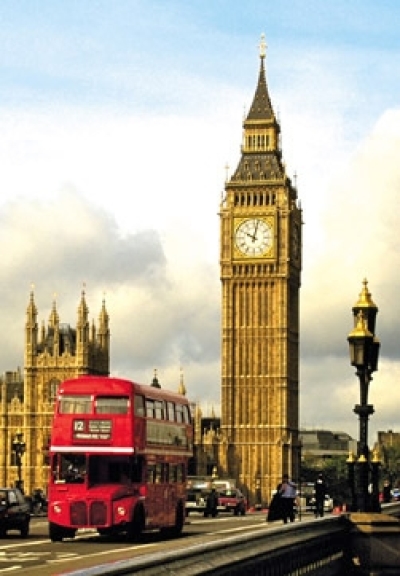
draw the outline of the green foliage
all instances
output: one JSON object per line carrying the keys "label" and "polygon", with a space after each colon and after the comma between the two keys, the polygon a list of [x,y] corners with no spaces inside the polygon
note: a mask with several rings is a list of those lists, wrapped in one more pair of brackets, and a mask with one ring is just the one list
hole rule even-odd
{"label": "green foliage", "polygon": [[340,504],[349,498],[348,478],[348,474],[346,461],[347,455],[339,456],[335,456],[321,460],[321,458],[305,455],[301,464],[301,482],[315,482],[318,474],[323,473],[327,487],[327,492],[333,499],[335,504]]}
{"label": "green foliage", "polygon": [[400,486],[400,445],[396,444],[390,446],[381,445],[380,449],[382,465],[381,472],[381,477],[384,479],[389,479],[393,486]]}

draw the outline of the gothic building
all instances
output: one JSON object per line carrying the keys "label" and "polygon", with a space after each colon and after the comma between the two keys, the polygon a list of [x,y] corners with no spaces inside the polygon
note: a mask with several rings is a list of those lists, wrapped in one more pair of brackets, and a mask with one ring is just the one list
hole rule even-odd
{"label": "gothic building", "polygon": [[243,137],[240,160],[231,178],[226,181],[225,194],[220,207],[220,272],[222,287],[222,328],[221,425],[218,473],[235,479],[250,495],[260,491],[267,500],[285,472],[296,478],[299,466],[300,446],[298,437],[299,419],[299,296],[302,256],[302,212],[298,201],[296,188],[287,174],[280,145],[280,125],[272,106],[267,85],[265,69],[266,46],[263,36],[260,46],[260,65],[258,82],[253,100],[243,126]]}
{"label": "gothic building", "polygon": [[25,337],[24,374],[19,370],[5,373],[1,380],[0,421],[0,485],[14,485],[22,480],[24,491],[30,494],[34,488],[45,488],[48,480],[48,452],[50,429],[57,387],[63,380],[83,374],[109,375],[110,344],[109,317],[103,300],[97,327],[89,322],[89,312],[83,291],[79,302],[76,329],[60,321],[55,301],[52,307],[47,326],[43,323],[39,329],[38,314],[33,292],[31,292],[26,315]]}

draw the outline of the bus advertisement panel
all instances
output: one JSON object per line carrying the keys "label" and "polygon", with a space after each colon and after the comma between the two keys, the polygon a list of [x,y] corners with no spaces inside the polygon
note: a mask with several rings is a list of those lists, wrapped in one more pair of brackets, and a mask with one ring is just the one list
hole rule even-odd
{"label": "bus advertisement panel", "polygon": [[178,536],[184,526],[187,470],[188,460],[193,454],[193,430],[188,400],[184,396],[162,389],[112,377],[83,376],[63,382],[58,389],[51,435],[48,520],[50,540],[55,541],[73,537],[78,529],[95,528],[101,535],[125,533],[130,540],[138,540],[145,530],[162,529]]}

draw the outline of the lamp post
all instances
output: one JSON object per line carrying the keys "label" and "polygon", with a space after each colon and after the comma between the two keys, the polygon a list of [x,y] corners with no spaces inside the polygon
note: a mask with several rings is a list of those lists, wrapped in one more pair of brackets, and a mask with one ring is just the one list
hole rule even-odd
{"label": "lamp post", "polygon": [[[380,344],[375,335],[375,322],[378,309],[372,299],[367,287],[367,280],[363,280],[364,287],[353,310],[355,328],[348,335],[351,366],[355,366],[360,385],[360,404],[355,405],[354,411],[359,417],[359,441],[357,454],[358,460],[348,459],[350,488],[354,496],[352,508],[363,512],[372,511],[379,511],[379,506],[371,496],[369,490],[371,466],[368,444],[368,417],[374,413],[374,408],[368,401],[369,384],[372,380],[372,373],[377,370],[378,359]],[[371,482],[377,483],[377,467],[379,463],[378,459],[374,456],[374,474],[372,474]],[[354,484],[355,479],[354,466],[358,469],[358,485],[356,490]]]}
{"label": "lamp post", "polygon": [[26,445],[23,439],[23,432],[17,432],[12,444],[12,449],[14,453],[15,457],[15,463],[17,467],[17,487],[23,491],[22,468],[22,457],[24,454],[26,449]]}

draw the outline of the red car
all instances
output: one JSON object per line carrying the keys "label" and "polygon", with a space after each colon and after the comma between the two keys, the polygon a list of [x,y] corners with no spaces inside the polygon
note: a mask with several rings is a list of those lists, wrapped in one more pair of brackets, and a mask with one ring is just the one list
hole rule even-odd
{"label": "red car", "polygon": [[220,491],[218,495],[218,511],[225,512],[232,512],[236,515],[240,515],[244,516],[246,514],[247,506],[247,502],[245,497],[239,489],[233,488]]}

